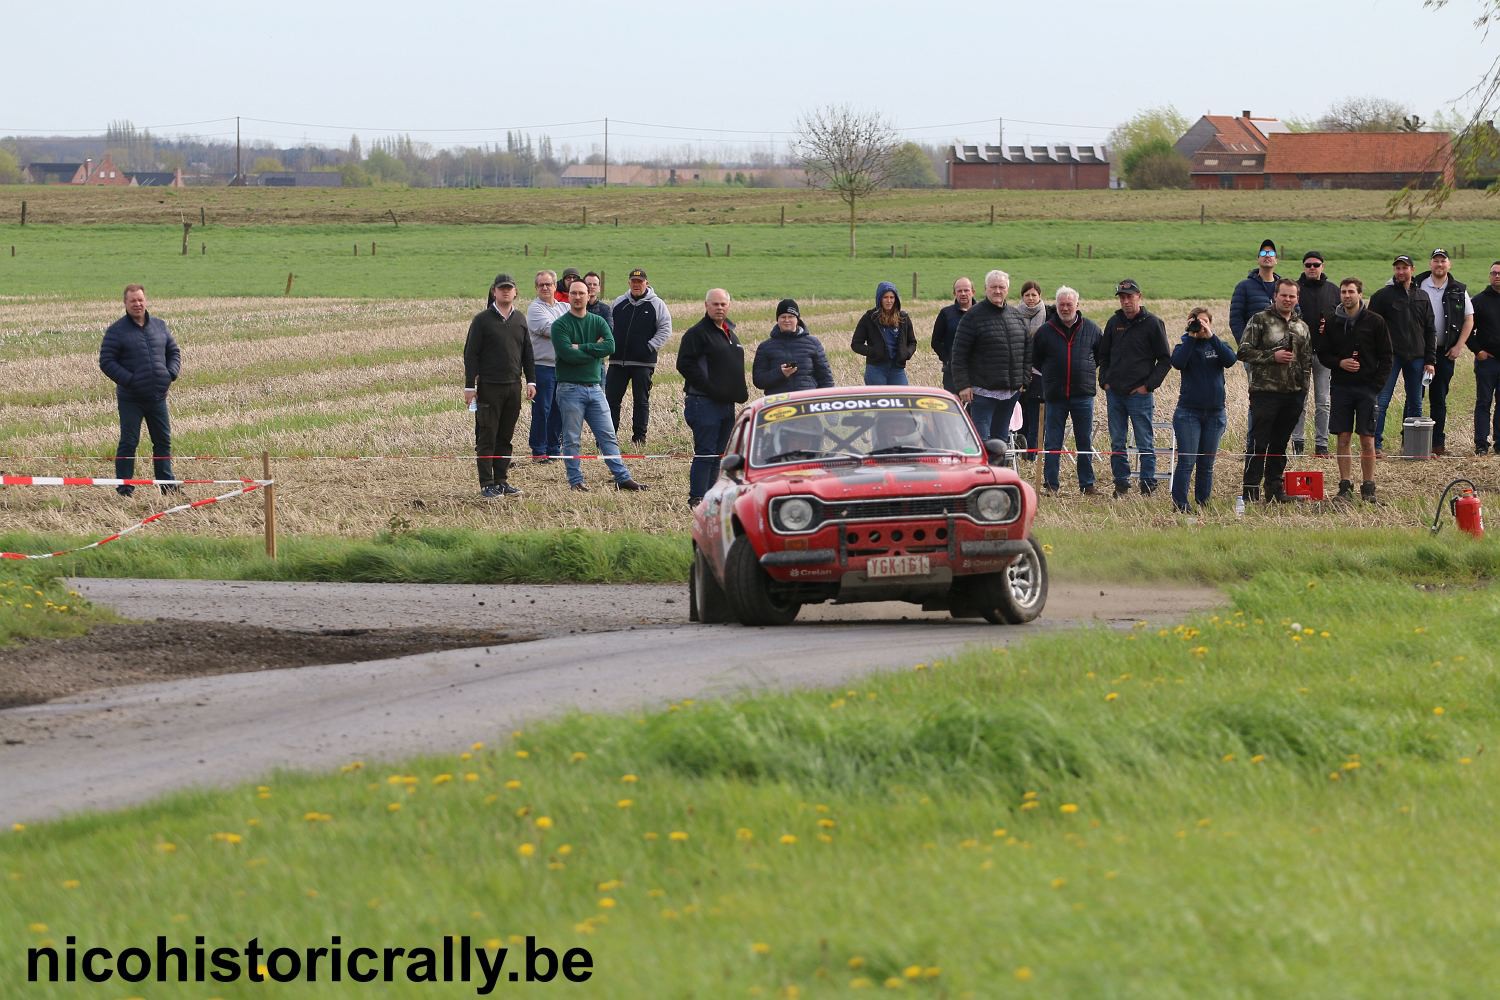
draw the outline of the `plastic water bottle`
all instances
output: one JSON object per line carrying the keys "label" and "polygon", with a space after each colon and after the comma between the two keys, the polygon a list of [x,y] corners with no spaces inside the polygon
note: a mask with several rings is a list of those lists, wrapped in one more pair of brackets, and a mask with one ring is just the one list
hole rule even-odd
{"label": "plastic water bottle", "polygon": [[1234,504],[1234,512],[1236,517],[1243,517],[1245,512],[1245,500],[1243,494],[1236,496]]}
{"label": "plastic water bottle", "polygon": [[473,413],[477,413],[478,406],[477,401],[477,394],[475,398],[471,399],[468,405],[469,412]]}

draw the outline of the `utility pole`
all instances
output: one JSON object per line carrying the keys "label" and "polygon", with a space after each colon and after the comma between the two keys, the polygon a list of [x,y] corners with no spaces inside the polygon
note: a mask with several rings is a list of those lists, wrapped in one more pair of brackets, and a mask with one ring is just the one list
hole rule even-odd
{"label": "utility pole", "polygon": [[608,183],[608,167],[609,163],[608,152],[609,128],[608,118],[604,117],[604,149],[603,180],[601,186],[607,187]]}
{"label": "utility pole", "polygon": [[1003,118],[998,118],[998,133],[999,143],[1001,151],[1001,155],[1004,156],[1004,133]]}
{"label": "utility pole", "polygon": [[240,117],[236,115],[236,171],[235,184],[243,186],[244,182],[242,169],[241,154]]}

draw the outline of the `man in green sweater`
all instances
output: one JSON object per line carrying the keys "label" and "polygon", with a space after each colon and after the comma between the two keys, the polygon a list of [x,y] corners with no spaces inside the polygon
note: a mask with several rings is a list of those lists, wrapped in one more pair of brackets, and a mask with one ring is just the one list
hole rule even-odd
{"label": "man in green sweater", "polygon": [[588,309],[588,289],[582,278],[575,278],[568,287],[569,311],[553,321],[550,338],[556,353],[557,402],[562,420],[562,445],[566,475],[572,491],[587,492],[579,458],[582,427],[586,421],[594,434],[599,450],[619,490],[644,491],[648,487],[634,480],[622,460],[602,384],[601,361],[614,351],[615,343],[608,323]]}

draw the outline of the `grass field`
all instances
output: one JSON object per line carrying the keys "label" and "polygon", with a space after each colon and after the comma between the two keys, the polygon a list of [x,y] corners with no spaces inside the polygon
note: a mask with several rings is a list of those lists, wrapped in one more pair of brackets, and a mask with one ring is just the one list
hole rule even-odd
{"label": "grass field", "polygon": [[[1232,590],[1231,605],[1182,623],[1054,636],[869,679],[844,689],[702,704],[678,703],[641,716],[569,718],[419,761],[328,761],[330,776],[275,775],[228,792],[183,794],[151,806],[0,834],[0,981],[19,983],[26,947],[149,945],[159,933],[175,944],[323,946],[438,946],[445,935],[470,935],[478,946],[520,948],[526,934],[555,949],[588,947],[595,963],[585,996],[833,996],[864,987],[937,997],[1483,996],[1498,973],[1487,895],[1473,891],[1475,875],[1500,861],[1491,832],[1500,817],[1490,746],[1500,737],[1493,693],[1500,620],[1486,577],[1493,541],[1453,560],[1449,549],[1370,533],[1346,568],[1293,547]],[[149,985],[147,996],[202,996],[202,988]],[[347,996],[347,986],[298,987],[297,996]],[[77,996],[77,986],[28,989],[35,996]]]}

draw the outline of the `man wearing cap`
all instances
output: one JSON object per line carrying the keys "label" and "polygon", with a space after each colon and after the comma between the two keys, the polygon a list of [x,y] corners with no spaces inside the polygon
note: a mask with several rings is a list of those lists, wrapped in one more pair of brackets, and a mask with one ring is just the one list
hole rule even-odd
{"label": "man wearing cap", "polygon": [[810,334],[800,318],[800,308],[794,299],[786,298],[777,303],[776,323],[767,339],[757,347],[752,366],[752,378],[755,385],[767,394],[831,387],[835,384],[824,347],[818,339]]}
{"label": "man wearing cap", "polygon": [[490,290],[490,303],[471,320],[463,352],[465,375],[464,402],[474,408],[476,457],[482,499],[518,496],[523,491],[507,483],[514,433],[523,397],[529,400],[536,395],[533,349],[525,317],[515,309],[516,285],[510,274],[497,274]]}
{"label": "man wearing cap", "polygon": [[1421,417],[1422,376],[1435,370],[1435,332],[1431,303],[1426,294],[1417,288],[1413,279],[1413,261],[1406,254],[1394,258],[1392,280],[1371,297],[1368,308],[1384,320],[1392,343],[1393,363],[1385,385],[1378,395],[1375,428],[1375,449],[1378,457],[1383,448],[1383,430],[1389,405],[1393,397],[1398,375],[1404,380],[1405,401],[1402,418]]}
{"label": "man wearing cap", "polygon": [[[1299,309],[1313,338],[1313,384],[1315,455],[1325,457],[1329,455],[1329,423],[1331,372],[1319,361],[1318,340],[1340,303],[1339,287],[1327,279],[1324,270],[1324,254],[1310,250],[1302,257],[1303,274],[1298,278],[1299,294]],[[1291,439],[1294,454],[1303,454],[1305,438],[1305,415],[1295,426]]]}
{"label": "man wearing cap", "polygon": [[1232,293],[1229,317],[1230,329],[1237,345],[1241,342],[1246,324],[1251,317],[1269,307],[1274,297],[1276,284],[1281,278],[1275,271],[1277,260],[1276,246],[1272,240],[1266,239],[1261,243],[1257,258],[1257,268],[1250,271],[1246,278],[1238,283]]}
{"label": "man wearing cap", "polygon": [[1475,455],[1489,454],[1492,430],[1496,452],[1500,454],[1500,405],[1495,406],[1492,421],[1491,408],[1500,380],[1500,260],[1489,267],[1489,285],[1472,299],[1475,312],[1473,332],[1466,345],[1475,355],[1476,402],[1474,416]]}
{"label": "man wearing cap", "polygon": [[1439,247],[1432,252],[1429,271],[1417,276],[1416,284],[1427,296],[1432,305],[1436,352],[1434,376],[1430,386],[1430,412],[1433,423],[1433,457],[1446,455],[1445,428],[1448,392],[1457,358],[1461,356],[1473,327],[1474,308],[1465,285],[1450,275],[1450,261],[1446,251]]}
{"label": "man wearing cap", "polygon": [[952,379],[951,365],[952,345],[959,322],[974,302],[974,291],[971,279],[967,277],[956,278],[953,286],[954,302],[940,310],[934,322],[931,344],[942,364],[942,386],[950,392],[955,391]]}
{"label": "man wearing cap", "polygon": [[644,491],[648,487],[634,480],[620,457],[620,450],[608,416],[608,411],[601,386],[602,360],[614,350],[614,340],[608,325],[603,319],[587,310],[588,289],[580,276],[570,281],[568,310],[551,324],[551,338],[557,365],[557,400],[562,418],[562,442],[566,475],[571,491],[587,492],[579,457],[583,424],[587,423],[594,434],[599,452],[612,476],[617,490]]}
{"label": "man wearing cap", "polygon": [[690,467],[689,507],[697,506],[718,478],[720,458],[727,445],[735,418],[735,406],[749,400],[744,369],[744,350],[729,318],[730,296],[723,288],[713,288],[705,294],[705,317],[685,332],[679,347],[676,366],[685,383],[685,419],[692,431],[694,454]]}
{"label": "man wearing cap", "polygon": [[1246,368],[1250,393],[1250,408],[1246,466],[1241,496],[1249,502],[1261,498],[1261,481],[1264,476],[1266,502],[1289,502],[1282,483],[1290,432],[1303,413],[1307,386],[1311,376],[1312,351],[1310,330],[1297,311],[1298,285],[1289,279],[1279,280],[1272,306],[1249,318],[1236,356]]}
{"label": "man wearing cap", "polygon": [[1115,294],[1121,306],[1105,325],[1095,350],[1099,382],[1106,392],[1108,429],[1111,441],[1111,465],[1116,499],[1130,494],[1130,469],[1127,453],[1127,430],[1132,435],[1139,458],[1139,489],[1144,496],[1156,490],[1156,458],[1153,427],[1155,391],[1170,369],[1170,349],[1162,320],[1141,305],[1141,288],[1132,278],[1118,282]]}
{"label": "man wearing cap", "polygon": [[615,300],[612,310],[616,347],[610,358],[605,384],[605,393],[614,427],[618,436],[621,420],[621,406],[627,386],[631,389],[633,405],[631,438],[634,445],[641,446],[645,443],[649,420],[649,398],[658,353],[672,334],[672,321],[668,308],[649,285],[646,271],[635,267],[628,275],[629,291]]}
{"label": "man wearing cap", "polygon": [[555,300],[556,276],[552,270],[540,270],[535,275],[536,296],[527,309],[526,320],[534,357],[537,390],[532,400],[529,445],[533,461],[548,462],[561,451],[560,439],[561,417],[555,400],[556,378],[556,360],[551,338],[551,326],[556,319],[568,311],[568,306]]}
{"label": "man wearing cap", "polygon": [[1360,438],[1362,480],[1359,497],[1366,502],[1375,502],[1375,474],[1374,417],[1379,390],[1385,383],[1392,363],[1390,339],[1383,320],[1362,302],[1362,281],[1350,276],[1339,283],[1340,304],[1316,341],[1323,365],[1332,372],[1331,429],[1337,438],[1337,460],[1340,476],[1337,498],[1345,502],[1353,500],[1352,463],[1350,452],[1351,432]]}

